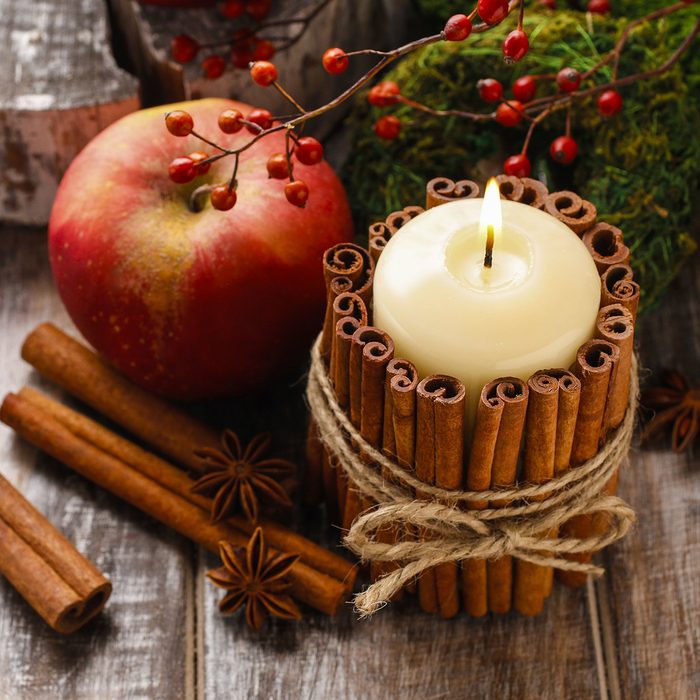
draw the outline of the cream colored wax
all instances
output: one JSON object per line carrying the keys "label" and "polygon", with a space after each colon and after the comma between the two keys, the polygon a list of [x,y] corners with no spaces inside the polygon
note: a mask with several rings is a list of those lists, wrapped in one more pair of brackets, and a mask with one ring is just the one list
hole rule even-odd
{"label": "cream colored wax", "polygon": [[502,227],[498,225],[498,211],[490,217],[496,228],[492,268],[484,268],[486,234],[484,222],[480,222],[483,199],[453,201],[426,211],[402,227],[386,246],[379,260],[374,281],[374,323],[393,337],[397,357],[409,358],[417,367],[422,378],[433,373],[453,375],[465,383],[470,420],[484,384],[500,376],[514,376],[526,380],[536,370],[571,366],[579,346],[592,337],[600,299],[600,279],[593,260],[576,234],[553,217],[532,207],[506,200],[501,201]]}

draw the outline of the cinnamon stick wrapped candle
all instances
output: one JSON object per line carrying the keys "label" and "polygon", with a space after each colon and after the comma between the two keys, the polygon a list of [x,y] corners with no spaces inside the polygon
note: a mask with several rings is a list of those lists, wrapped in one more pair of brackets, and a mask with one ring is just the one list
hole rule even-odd
{"label": "cinnamon stick wrapped candle", "polygon": [[480,188],[478,184],[470,180],[461,180],[456,182],[448,178],[438,177],[428,182],[426,188],[426,210],[445,203],[459,199],[469,199],[479,197],[480,193]]}
{"label": "cinnamon stick wrapped candle", "polygon": [[[503,402],[503,411],[494,452],[491,483],[492,488],[512,486],[516,479],[518,459],[525,423],[529,392],[526,384],[514,377],[496,379],[487,386],[486,393],[488,397],[496,397]],[[487,563],[489,611],[496,613],[505,613],[510,610],[512,602],[513,572],[512,557],[506,556]],[[506,504],[497,500],[494,505],[500,506]]]}
{"label": "cinnamon stick wrapped candle", "polygon": [[[48,412],[25,396],[8,394],[0,408],[0,419],[27,440],[90,480],[214,553],[219,552],[218,542],[224,540],[243,547],[247,541],[247,536],[226,522],[212,523],[207,511],[140,472],[116,457],[75,434]],[[352,573],[345,583],[311,567],[302,561],[297,561],[290,571],[291,593],[298,599],[327,614],[334,614],[344,599],[354,578]]]}
{"label": "cinnamon stick wrapped candle", "polygon": [[630,257],[629,249],[624,243],[624,238],[621,229],[604,222],[598,222],[583,234],[582,239],[593,259],[601,276],[611,265],[628,264]]}
{"label": "cinnamon stick wrapped candle", "polygon": [[92,351],[50,323],[43,323],[26,338],[22,348],[22,357],[43,375],[179,464],[196,471],[201,467],[194,453],[196,448],[218,446],[218,435],[216,431],[192,418],[176,407],[136,386],[113,369]]}
{"label": "cinnamon stick wrapped candle", "polygon": [[101,612],[111,594],[112,586],[93,564],[79,553],[73,545],[4,478],[0,475],[0,572],[41,617],[55,630],[63,634],[72,634]]}
{"label": "cinnamon stick wrapped candle", "polygon": [[[417,426],[415,456],[416,475],[422,482],[448,489],[456,489],[461,486],[464,443],[465,391],[464,385],[455,378],[443,375],[431,375],[420,382],[416,390],[417,402]],[[418,582],[419,601],[422,608],[428,612],[438,612],[445,619],[452,617],[459,611],[459,604],[457,580],[458,569],[456,563],[445,563],[423,572]]]}
{"label": "cinnamon stick wrapped candle", "polygon": [[548,194],[544,204],[544,211],[568,226],[574,232],[581,235],[596,223],[597,211],[594,204],[582,198],[575,193],[567,191],[561,191]]}
{"label": "cinnamon stick wrapped candle", "polygon": [[601,276],[602,291],[601,298],[601,306],[607,306],[611,304],[620,303],[631,312],[633,319],[636,318],[640,295],[640,287],[633,279],[633,272],[630,266],[626,264],[613,264]]}

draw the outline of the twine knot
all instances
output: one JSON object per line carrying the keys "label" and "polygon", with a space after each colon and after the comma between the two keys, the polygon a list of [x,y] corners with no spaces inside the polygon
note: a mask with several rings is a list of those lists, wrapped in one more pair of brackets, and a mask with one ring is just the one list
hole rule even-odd
{"label": "twine knot", "polygon": [[[633,355],[629,403],[624,421],[592,459],[543,484],[479,491],[448,490],[422,483],[412,472],[386,456],[363,438],[338,403],[320,353],[320,336],[313,347],[306,396],[322,442],[336,467],[345,471],[352,486],[377,504],[357,517],[344,539],[345,544],[363,560],[393,562],[397,567],[355,597],[355,608],[363,616],[368,616],[386,604],[396,592],[427,569],[444,563],[475,559],[495,559],[506,555],[538,565],[599,575],[605,571],[596,565],[567,559],[565,555],[595,552],[624,537],[635,520],[634,511],[619,497],[602,495],[603,490],[629,451],[633,433],[638,393],[637,362]],[[608,527],[604,533],[585,538],[549,536],[573,516],[594,514],[606,517]],[[403,534],[400,541],[385,544],[376,537],[378,531],[390,527]],[[461,506],[495,500],[506,505],[478,510],[466,510]],[[415,499],[416,489],[431,500]],[[383,479],[381,470],[387,471],[392,479]],[[418,530],[420,538],[410,538]]]}

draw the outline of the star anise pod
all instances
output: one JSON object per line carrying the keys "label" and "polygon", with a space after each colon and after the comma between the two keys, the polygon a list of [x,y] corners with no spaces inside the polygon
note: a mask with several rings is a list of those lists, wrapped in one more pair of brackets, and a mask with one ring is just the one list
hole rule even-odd
{"label": "star anise pod", "polygon": [[668,427],[672,426],[671,440],[673,452],[682,452],[692,444],[700,429],[700,387],[692,388],[681,374],[673,370],[666,370],[661,373],[659,385],[647,389],[642,393],[641,400],[642,405],[655,410],[656,414],[647,424],[642,434],[642,441],[646,442],[657,436]]}
{"label": "star anise pod", "polygon": [[269,434],[259,434],[243,450],[237,434],[230,430],[224,430],[221,440],[222,449],[204,448],[194,452],[201,462],[203,475],[191,487],[192,492],[210,495],[214,492],[211,514],[212,521],[217,522],[241,509],[247,518],[253,522],[257,521],[259,509],[259,500],[271,501],[290,508],[293,502],[279,481],[295,472],[295,467],[290,461],[279,459],[260,459],[270,446],[271,438]]}
{"label": "star anise pod", "polygon": [[251,628],[259,630],[267,614],[290,620],[301,620],[301,613],[297,605],[287,592],[291,584],[284,578],[300,556],[281,553],[273,555],[268,554],[262,529],[258,526],[252,535],[246,547],[235,547],[227,542],[219,542],[220,554],[223,566],[208,572],[207,576],[213,584],[229,591],[219,603],[220,611],[225,614],[233,614],[245,604],[246,621]]}

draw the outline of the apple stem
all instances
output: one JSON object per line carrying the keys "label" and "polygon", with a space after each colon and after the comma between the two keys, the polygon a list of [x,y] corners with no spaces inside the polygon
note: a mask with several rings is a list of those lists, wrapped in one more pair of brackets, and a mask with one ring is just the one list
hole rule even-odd
{"label": "apple stem", "polygon": [[195,214],[201,212],[204,207],[203,203],[204,201],[204,195],[208,195],[214,188],[214,185],[204,184],[192,191],[188,200],[188,209]]}

